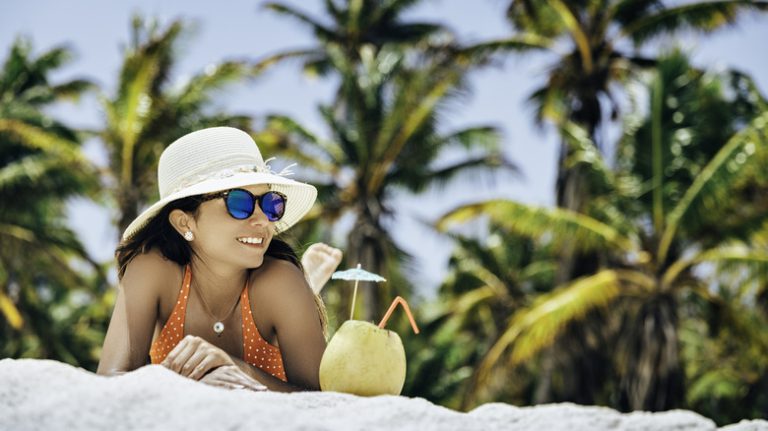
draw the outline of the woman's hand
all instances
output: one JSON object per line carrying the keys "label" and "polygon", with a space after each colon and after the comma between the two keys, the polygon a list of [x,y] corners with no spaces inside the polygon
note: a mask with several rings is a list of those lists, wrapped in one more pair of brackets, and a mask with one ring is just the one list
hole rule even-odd
{"label": "woman's hand", "polygon": [[192,379],[199,380],[210,371],[221,367],[230,365],[237,368],[234,362],[225,351],[209,343],[203,339],[197,336],[187,335],[178,343],[161,364],[175,372]]}
{"label": "woman's hand", "polygon": [[227,365],[216,368],[204,376],[200,381],[207,384],[220,387],[232,389],[248,389],[254,391],[267,391],[266,386],[252,378],[235,365]]}

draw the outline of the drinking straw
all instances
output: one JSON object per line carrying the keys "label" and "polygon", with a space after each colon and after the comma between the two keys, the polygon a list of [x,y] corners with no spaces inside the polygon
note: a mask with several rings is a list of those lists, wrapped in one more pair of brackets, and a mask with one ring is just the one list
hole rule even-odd
{"label": "drinking straw", "polygon": [[378,325],[379,328],[383,329],[394,310],[398,304],[401,304],[405,310],[413,330],[416,334],[420,333],[406,300],[399,296],[397,296],[393,301],[391,305],[379,324]]}

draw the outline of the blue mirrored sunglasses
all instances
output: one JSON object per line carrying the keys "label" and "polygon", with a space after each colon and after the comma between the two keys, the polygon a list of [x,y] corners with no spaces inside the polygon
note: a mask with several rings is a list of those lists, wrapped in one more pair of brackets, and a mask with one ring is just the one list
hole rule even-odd
{"label": "blue mirrored sunglasses", "polygon": [[226,191],[204,196],[203,201],[215,199],[220,197],[224,199],[228,213],[232,217],[239,220],[243,220],[248,218],[253,214],[257,202],[262,212],[266,215],[269,221],[274,222],[278,221],[284,216],[287,197],[281,193],[273,191],[267,192],[260,196],[256,196],[244,189],[233,189]]}

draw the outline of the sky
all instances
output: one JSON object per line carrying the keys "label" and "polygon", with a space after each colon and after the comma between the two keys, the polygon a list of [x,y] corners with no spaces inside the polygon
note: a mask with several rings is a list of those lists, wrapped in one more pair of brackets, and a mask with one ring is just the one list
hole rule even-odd
{"label": "sky", "polygon": [[[102,0],[3,0],[0,6],[0,56],[3,62],[14,39],[21,35],[31,38],[36,54],[64,43],[75,50],[75,60],[54,75],[54,81],[84,77],[96,82],[107,95],[114,93],[124,47],[130,35],[130,17],[135,13],[157,18],[162,24],[181,17],[193,24],[194,30],[185,40],[173,79],[178,83],[212,64],[231,59],[257,59],[289,48],[312,47],[312,35],[298,23],[262,8],[264,1],[131,0],[107,2]],[[397,193],[392,204],[398,215],[385,223],[399,245],[415,257],[410,272],[421,294],[429,297],[443,277],[452,242],[425,226],[443,213],[463,203],[499,197],[540,205],[553,205],[557,139],[551,131],[534,127],[532,107],[526,103],[526,96],[541,83],[549,64],[544,56],[511,57],[491,67],[470,74],[470,92],[448,110],[441,124],[445,131],[480,125],[492,125],[501,129],[504,154],[518,166],[520,173],[465,178],[420,196]],[[335,82],[310,78],[301,74],[297,63],[286,63],[247,83],[227,89],[215,103],[232,113],[247,113],[259,119],[270,113],[288,114],[322,136],[328,135],[317,112],[317,104],[330,102]],[[696,66],[713,69],[735,68],[751,74],[764,94],[768,91],[768,56],[765,47],[768,36],[768,15],[746,17],[736,26],[708,36],[682,35],[678,40],[661,42],[663,47],[676,43],[691,53]],[[427,0],[406,15],[406,19],[444,23],[456,33],[460,42],[469,43],[508,36],[511,30],[504,19],[505,0]],[[99,261],[111,260],[118,235],[112,224],[110,210],[82,199],[69,203],[69,223],[83,241],[88,251]],[[77,104],[66,104],[51,111],[52,115],[77,127],[98,128],[104,118],[95,97],[88,97]],[[98,140],[86,141],[85,152],[96,164],[106,164],[106,155]],[[287,2],[321,18],[321,1]],[[334,230],[332,242],[339,247],[349,222]]]}

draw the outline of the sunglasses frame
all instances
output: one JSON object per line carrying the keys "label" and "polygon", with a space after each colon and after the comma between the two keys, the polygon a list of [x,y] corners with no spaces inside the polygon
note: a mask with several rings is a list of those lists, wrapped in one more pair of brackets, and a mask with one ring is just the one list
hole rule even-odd
{"label": "sunglasses frame", "polygon": [[[287,196],[279,192],[271,190],[257,196],[245,189],[239,188],[234,188],[226,191],[218,192],[208,195],[204,195],[200,203],[219,198],[223,198],[227,212],[234,220],[245,220],[251,217],[255,211],[255,210],[258,205],[259,210],[263,212],[268,219],[269,217],[261,206],[262,198],[269,193],[273,193],[279,195],[283,200],[283,205],[287,206]],[[248,194],[253,200],[254,205],[249,215],[244,218],[238,218],[233,215],[227,203],[227,198],[231,192],[237,190],[242,191]],[[270,222],[276,222],[281,220],[285,215],[285,209],[278,219],[274,220],[269,220]]]}

